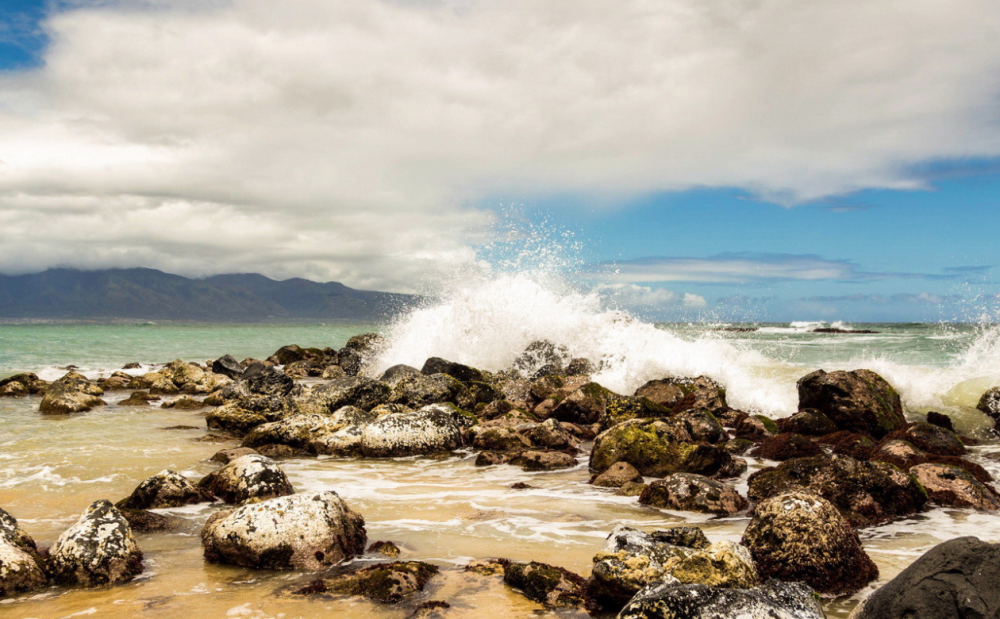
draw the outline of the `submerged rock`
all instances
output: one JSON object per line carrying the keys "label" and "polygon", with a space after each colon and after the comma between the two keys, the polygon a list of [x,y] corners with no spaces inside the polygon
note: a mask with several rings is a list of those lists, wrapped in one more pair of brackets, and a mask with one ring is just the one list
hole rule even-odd
{"label": "submerged rock", "polygon": [[526,597],[549,608],[571,608],[588,606],[588,601],[584,578],[563,568],[533,561],[528,563],[508,563],[504,568],[504,582],[511,587],[521,591]]}
{"label": "submerged rock", "polygon": [[47,584],[47,578],[42,568],[34,541],[19,526],[15,518],[4,510],[0,508],[0,599],[17,595],[37,589]]}
{"label": "submerged rock", "polygon": [[217,513],[210,518],[202,532],[202,541],[206,560],[215,563],[224,563],[262,569],[315,569],[337,564],[363,553],[367,539],[363,517],[349,508],[335,492],[314,492],[281,497]]}
{"label": "submerged rock", "polygon": [[428,563],[417,561],[407,561],[373,565],[360,569],[355,572],[317,580],[299,592],[312,594],[323,593],[340,594],[364,597],[385,604],[397,604],[417,592],[422,591],[431,578],[440,572],[438,567]]}
{"label": "submerged rock", "polygon": [[164,470],[140,483],[130,495],[117,503],[116,507],[120,508],[141,510],[168,507],[174,507],[211,500],[206,493],[199,489],[186,478],[177,472],[170,470]]}
{"label": "submerged rock", "polygon": [[434,404],[414,412],[385,415],[364,428],[361,439],[361,452],[368,457],[397,457],[444,452],[453,450],[462,445],[461,421],[462,412],[453,406]]}
{"label": "submerged rock", "polygon": [[874,371],[863,370],[826,372],[819,370],[800,379],[797,384],[800,410],[815,409],[830,419],[839,429],[866,434],[880,438],[892,432],[906,427],[900,397],[894,388]]}
{"label": "submerged rock", "polygon": [[685,473],[678,473],[652,483],[643,491],[638,503],[668,509],[709,513],[728,517],[745,509],[749,504],[735,489],[721,482],[700,475]]}
{"label": "submerged rock", "polygon": [[130,581],[143,571],[143,556],[137,545],[127,520],[108,500],[100,500],[93,503],[83,514],[78,521],[60,536],[49,550],[48,570],[54,582],[61,584],[90,587],[119,584]]}
{"label": "submerged rock", "polygon": [[218,470],[208,475],[198,483],[198,487],[205,492],[217,497],[227,503],[236,504],[253,499],[261,500],[293,494],[294,490],[283,470],[269,458],[262,455],[245,455],[230,462]]}
{"label": "submerged rock", "polygon": [[799,581],[807,583],[821,593],[831,595],[853,594],[878,577],[878,568],[864,550],[856,532],[831,503],[811,493],[791,492],[767,499],[756,506],[754,515],[743,536],[742,542],[750,551],[762,577],[772,577],[787,581]]}
{"label": "submerged rock", "polygon": [[1000,545],[983,542],[974,537],[962,537],[945,542],[934,547],[861,603],[851,615],[851,619],[955,619],[990,618],[1000,616],[1000,589],[995,584],[1000,581]]}
{"label": "submerged rock", "polygon": [[770,581],[762,585],[749,589],[727,589],[695,584],[680,585],[668,583],[656,584],[645,589],[635,596],[619,614],[617,619],[720,619],[724,618],[755,619],[824,619],[824,614],[810,587],[799,583],[784,583],[776,581]]}

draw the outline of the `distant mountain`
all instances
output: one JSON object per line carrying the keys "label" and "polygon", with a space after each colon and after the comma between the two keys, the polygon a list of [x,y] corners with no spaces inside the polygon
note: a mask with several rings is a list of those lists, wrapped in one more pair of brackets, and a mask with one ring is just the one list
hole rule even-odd
{"label": "distant mountain", "polygon": [[205,279],[192,279],[151,269],[137,268],[88,271],[69,269],[51,269],[37,274],[14,276],[0,275],[0,319],[67,319],[187,320],[217,322],[251,322],[293,320],[379,320],[416,302],[419,298],[409,295],[357,290],[336,282],[318,283],[303,279],[277,281],[258,274],[234,274],[213,276]]}

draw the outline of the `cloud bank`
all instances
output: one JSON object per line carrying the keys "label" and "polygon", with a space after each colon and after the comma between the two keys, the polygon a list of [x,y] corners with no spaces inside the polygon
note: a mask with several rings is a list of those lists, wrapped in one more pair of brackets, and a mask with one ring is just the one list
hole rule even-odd
{"label": "cloud bank", "polygon": [[471,247],[488,234],[493,214],[475,206],[486,195],[568,192],[612,197],[699,187],[740,187],[764,199],[793,203],[872,187],[919,188],[924,182],[915,167],[930,160],[1000,156],[1000,36],[1000,6],[993,0],[877,0],[853,5],[836,0],[620,0],[417,1],[413,0],[234,0],[227,2],[139,0],[57,12],[44,24],[51,43],[41,68],[0,77],[0,270],[25,272],[55,265],[94,267],[143,265],[191,275],[236,271],[340,280],[351,285],[410,291],[477,260]]}

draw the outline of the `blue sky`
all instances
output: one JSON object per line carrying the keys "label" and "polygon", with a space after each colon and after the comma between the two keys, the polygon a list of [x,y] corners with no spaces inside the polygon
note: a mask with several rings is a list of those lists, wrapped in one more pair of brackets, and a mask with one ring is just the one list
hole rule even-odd
{"label": "blue sky", "polygon": [[[713,7],[695,0],[669,0],[657,14],[638,2],[593,5],[587,12],[555,0],[505,5],[383,0],[298,0],[282,5],[255,1],[193,2],[189,0],[5,0],[0,6],[0,170],[0,272],[23,272],[55,266],[147,266],[194,276],[240,270],[341,281],[359,287],[424,292],[480,260],[491,229],[512,207],[542,228],[573,233],[574,278],[631,311],[661,319],[884,321],[1000,319],[996,231],[1000,226],[1000,45],[991,34],[1000,21],[996,3],[960,0],[950,7],[918,0],[919,9],[899,16],[890,0],[874,0],[863,13],[826,0],[790,6],[769,1]],[[875,27],[891,17],[892,31]]]}

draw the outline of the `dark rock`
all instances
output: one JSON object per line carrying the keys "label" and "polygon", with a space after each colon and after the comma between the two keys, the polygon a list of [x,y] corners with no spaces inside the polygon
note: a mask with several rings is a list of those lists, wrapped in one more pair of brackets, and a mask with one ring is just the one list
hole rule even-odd
{"label": "dark rock", "polygon": [[118,584],[130,581],[143,571],[143,556],[137,545],[127,520],[109,501],[101,500],[93,503],[84,513],[77,522],[61,535],[49,550],[48,571],[53,581],[59,584],[92,587]]}
{"label": "dark rock", "polygon": [[645,397],[660,405],[669,408],[675,413],[694,408],[706,409],[712,412],[728,409],[725,389],[715,381],[706,376],[700,376],[696,378],[668,378],[650,381],[637,389],[635,393],[636,397]]}
{"label": "dark rock", "polygon": [[178,519],[166,516],[142,509],[137,509],[119,508],[119,510],[128,523],[132,531],[141,533],[167,531],[174,529],[179,525]]}
{"label": "dark rock", "polygon": [[516,490],[521,490],[534,489],[535,487],[523,482],[516,482],[510,486],[511,489]]}
{"label": "dark rock", "polygon": [[741,438],[734,438],[720,445],[721,448],[735,456],[745,454],[756,445],[753,441]]}
{"label": "dark rock", "polygon": [[115,507],[128,509],[139,510],[181,506],[211,500],[208,496],[183,476],[173,470],[164,470],[140,483],[130,495],[117,503]]}
{"label": "dark rock", "polygon": [[744,619],[823,619],[824,615],[813,591],[807,586],[800,583],[784,583],[776,581],[769,581],[763,585],[749,589],[725,589],[696,584],[678,585],[667,583],[653,585],[637,594],[620,613],[617,619],[717,619],[733,617]]}
{"label": "dark rock", "polygon": [[593,363],[587,359],[583,358],[574,358],[569,361],[565,368],[565,372],[567,376],[589,376],[594,373],[596,369]]}
{"label": "dark rock", "polygon": [[833,433],[838,431],[836,424],[820,412],[813,410],[800,411],[789,417],[776,420],[780,432],[787,433],[795,433],[810,436],[822,436]]}
{"label": "dark rock", "polygon": [[990,618],[1000,616],[1000,589],[995,584],[1000,581],[1000,545],[983,542],[974,537],[961,537],[935,546],[863,602],[850,617],[857,619],[957,619]]}
{"label": "dark rock", "polygon": [[478,426],[471,429],[472,435],[472,444],[475,449],[503,452],[520,452],[532,447],[530,441],[513,429],[501,427],[488,427]]}
{"label": "dark rock", "polygon": [[819,370],[798,380],[799,406],[800,410],[812,408],[827,416],[840,429],[870,435],[877,438],[906,427],[900,397],[893,387],[880,376],[869,370],[826,372]]}
{"label": "dark rock", "polygon": [[524,351],[514,362],[513,367],[524,376],[534,377],[540,368],[547,366],[563,367],[569,359],[568,350],[563,346],[558,345],[546,340],[539,340],[529,344]]}
{"label": "dark rock", "polygon": [[865,460],[870,458],[876,449],[876,444],[869,436],[857,433],[846,431],[838,431],[838,432],[820,437],[817,442],[821,444],[830,446],[833,453],[835,454],[847,456],[860,460]]}
{"label": "dark rock", "polygon": [[994,423],[994,430],[1000,432],[1000,387],[993,387],[985,392],[979,401],[976,408],[987,415]]}
{"label": "dark rock", "polygon": [[744,458],[736,457],[732,457],[727,464],[724,464],[716,473],[712,475],[712,479],[727,479],[741,477],[748,469],[748,463]]}
{"label": "dark rock", "polygon": [[251,374],[249,368],[245,374],[243,381],[251,394],[270,396],[287,396],[291,394],[296,386],[294,380],[289,376],[273,367],[268,367],[257,373]]}
{"label": "dark rock", "polygon": [[503,452],[483,451],[478,454],[474,464],[478,467],[493,466],[511,463],[509,462],[519,454],[510,452]]}
{"label": "dark rock", "polygon": [[949,507],[971,508],[983,511],[995,511],[1000,509],[1000,496],[990,487],[980,482],[970,473],[958,467],[940,464],[927,463],[914,466],[908,470],[926,490],[931,502]]}
{"label": "dark rock", "polygon": [[695,442],[702,442],[716,444],[729,439],[728,435],[719,421],[708,409],[689,409],[673,417],[672,422],[681,423]]}
{"label": "dark rock", "polygon": [[189,396],[182,396],[171,401],[162,403],[160,408],[166,408],[180,410],[197,410],[205,407],[205,405],[200,401]]}
{"label": "dark rock", "polygon": [[651,483],[643,492],[639,499],[640,504],[667,509],[708,513],[724,516],[730,516],[746,509],[748,503],[735,489],[723,483],[704,476],[686,473],[678,473]]}
{"label": "dark rock", "polygon": [[457,379],[449,375],[440,373],[428,376],[424,375],[412,376],[401,379],[392,389],[388,398],[389,402],[401,404],[414,408],[440,403],[450,403],[468,409],[474,407],[475,401],[467,387]]}
{"label": "dark rock", "polygon": [[233,460],[218,470],[208,475],[198,483],[198,488],[230,504],[238,504],[252,499],[263,500],[293,494],[294,490],[285,473],[271,459],[261,455],[247,455]]}
{"label": "dark rock", "polygon": [[465,382],[475,381],[480,382],[484,382],[485,378],[481,371],[470,366],[436,357],[432,357],[427,359],[421,370],[424,375],[443,374],[449,375],[460,381]]}
{"label": "dark rock", "polygon": [[257,454],[256,450],[245,447],[234,448],[221,450],[215,454],[210,459],[211,461],[226,464],[238,458],[246,455]]}
{"label": "dark rock", "polygon": [[258,425],[279,420],[292,414],[294,410],[289,399],[272,396],[255,396],[240,399],[227,403],[207,413],[206,418],[207,426],[211,429],[223,430],[238,435],[245,434]]}
{"label": "dark rock", "polygon": [[312,393],[311,398],[320,407],[329,412],[334,412],[345,406],[353,406],[366,410],[370,410],[389,401],[390,389],[388,385],[380,381],[360,376],[348,376],[317,387]]}
{"label": "dark rock", "polygon": [[401,553],[400,549],[394,542],[388,541],[376,541],[369,546],[368,553],[377,553],[392,558],[398,557]]}
{"label": "dark rock", "polygon": [[951,418],[947,415],[933,411],[929,411],[927,414],[927,423],[950,431],[955,432],[955,429]]}
{"label": "dark rock", "polygon": [[934,455],[953,456],[960,456],[968,453],[962,442],[954,432],[945,429],[925,422],[918,422],[903,430],[896,431],[886,436],[887,439],[896,439],[905,440],[926,453]]}
{"label": "dark rock", "polygon": [[563,426],[563,423],[553,419],[549,419],[544,422],[536,425],[526,432],[525,436],[530,440],[533,445],[550,449],[568,449],[577,447],[580,442],[572,433]]}
{"label": "dark rock", "polygon": [[421,374],[420,370],[411,366],[403,364],[399,364],[391,367],[384,371],[378,379],[392,387],[400,380],[407,377],[416,376]]}
{"label": "dark rock", "polygon": [[417,561],[408,561],[374,565],[346,574],[342,574],[332,578],[325,578],[315,581],[299,593],[326,593],[357,596],[364,597],[385,604],[396,604],[418,592],[423,590],[429,580],[439,572],[439,568],[431,564]]}
{"label": "dark rock", "polygon": [[586,591],[586,580],[580,576],[565,569],[533,561],[529,563],[509,563],[504,568],[504,583],[520,591],[528,598],[550,608],[566,608],[587,607],[589,603]]}
{"label": "dark rock", "polygon": [[756,506],[753,517],[742,538],[742,542],[751,552],[761,577],[772,577],[787,581],[800,581],[806,583],[821,593],[833,595],[853,594],[878,577],[878,568],[864,550],[856,532],[831,503],[809,492],[790,492],[766,499]]}
{"label": "dark rock", "polygon": [[760,441],[778,433],[778,428],[776,423],[771,419],[762,415],[752,415],[743,418],[735,425],[736,435],[737,437],[756,441]]}
{"label": "dark rock", "polygon": [[654,531],[648,535],[655,542],[688,548],[697,549],[707,549],[711,545],[707,537],[702,529],[696,527],[682,526],[677,526],[666,529]]}
{"label": "dark rock", "polygon": [[791,433],[784,433],[765,438],[750,454],[755,457],[769,460],[782,461],[797,458],[821,455],[823,451],[821,447],[803,435]]}
{"label": "dark rock", "polygon": [[213,361],[212,366],[212,371],[217,374],[221,374],[233,379],[238,379],[244,374],[244,369],[235,358],[227,354]]}
{"label": "dark rock", "polygon": [[385,346],[386,342],[385,338],[381,335],[377,333],[366,333],[353,336],[347,342],[344,348],[355,351],[363,355],[373,355],[378,353]]}

